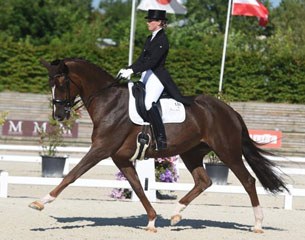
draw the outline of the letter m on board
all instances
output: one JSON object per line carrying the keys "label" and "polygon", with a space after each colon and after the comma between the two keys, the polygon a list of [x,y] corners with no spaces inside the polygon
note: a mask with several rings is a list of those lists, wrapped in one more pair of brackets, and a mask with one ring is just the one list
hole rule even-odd
{"label": "letter m on board", "polygon": [[22,135],[23,132],[22,127],[23,121],[18,121],[15,125],[14,121],[10,120],[9,122],[9,126],[8,133],[14,135]]}

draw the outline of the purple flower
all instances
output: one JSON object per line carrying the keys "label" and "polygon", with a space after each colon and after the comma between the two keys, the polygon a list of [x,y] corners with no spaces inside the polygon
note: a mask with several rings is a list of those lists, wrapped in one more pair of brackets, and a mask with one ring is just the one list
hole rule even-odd
{"label": "purple flower", "polygon": [[[118,199],[122,199],[131,198],[131,190],[129,189],[118,188],[114,188],[111,193],[110,196],[113,198]],[[121,171],[119,171],[119,172],[115,174],[116,180],[127,180]]]}
{"label": "purple flower", "polygon": [[166,169],[165,172],[161,173],[160,176],[160,180],[163,182],[175,182],[175,177],[171,171],[169,170],[171,169]]}
{"label": "purple flower", "polygon": [[123,173],[120,171],[119,172],[115,174],[116,178],[116,180],[127,180]]}
{"label": "purple flower", "polygon": [[123,193],[123,189],[119,188],[121,189],[116,188],[115,187],[112,191],[110,196],[113,198],[119,199],[123,199],[124,198]]}
{"label": "purple flower", "polygon": [[156,159],[155,163],[156,179],[157,181],[166,182],[177,182],[179,177],[178,175],[178,171],[176,165],[176,161],[178,160],[178,156],[171,156],[173,157],[161,158]]}

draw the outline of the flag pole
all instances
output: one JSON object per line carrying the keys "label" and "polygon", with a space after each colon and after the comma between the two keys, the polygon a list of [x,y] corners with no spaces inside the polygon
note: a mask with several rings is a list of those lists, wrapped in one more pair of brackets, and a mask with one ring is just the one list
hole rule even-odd
{"label": "flag pole", "polygon": [[220,74],[219,89],[219,93],[221,93],[222,92],[223,78],[224,71],[225,59],[226,54],[227,42],[229,27],[230,18],[231,12],[232,0],[229,0],[228,7],[226,23],[225,35],[224,40],[223,53],[222,57],[221,70]]}
{"label": "flag pole", "polygon": [[132,64],[133,60],[134,44],[135,31],[136,25],[135,27],[136,19],[136,4],[137,0],[132,0],[131,20],[130,35],[129,51],[128,66]]}

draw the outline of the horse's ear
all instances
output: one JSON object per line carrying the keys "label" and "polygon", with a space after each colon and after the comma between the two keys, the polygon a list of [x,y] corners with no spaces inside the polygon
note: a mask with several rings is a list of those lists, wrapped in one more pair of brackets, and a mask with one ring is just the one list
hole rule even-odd
{"label": "horse's ear", "polygon": [[46,61],[47,60],[41,59],[40,58],[40,63],[45,67],[48,69],[50,68],[51,64]]}

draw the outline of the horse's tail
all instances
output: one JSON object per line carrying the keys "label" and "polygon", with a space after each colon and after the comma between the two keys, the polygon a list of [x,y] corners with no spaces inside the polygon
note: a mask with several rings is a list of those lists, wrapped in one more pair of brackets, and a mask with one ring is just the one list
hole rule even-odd
{"label": "horse's tail", "polygon": [[282,192],[284,189],[289,192],[283,179],[276,170],[276,164],[265,157],[264,155],[272,156],[273,154],[269,152],[258,147],[260,145],[250,138],[246,125],[240,114],[236,113],[239,119],[242,127],[242,152],[246,160],[256,175],[263,187],[268,191],[272,193]]}

